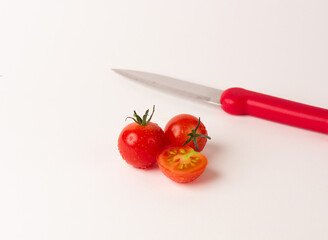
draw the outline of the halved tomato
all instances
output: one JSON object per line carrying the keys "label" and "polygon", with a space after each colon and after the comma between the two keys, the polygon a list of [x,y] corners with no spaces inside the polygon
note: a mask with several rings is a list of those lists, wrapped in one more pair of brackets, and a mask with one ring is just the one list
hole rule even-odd
{"label": "halved tomato", "polygon": [[181,183],[185,183],[190,182],[194,180],[200,176],[204,171],[206,167],[207,163],[207,158],[203,155],[201,153],[197,152],[192,148],[188,146],[176,147],[172,146],[164,149],[161,153],[157,155],[157,161],[158,165],[161,170],[167,177],[176,182]]}

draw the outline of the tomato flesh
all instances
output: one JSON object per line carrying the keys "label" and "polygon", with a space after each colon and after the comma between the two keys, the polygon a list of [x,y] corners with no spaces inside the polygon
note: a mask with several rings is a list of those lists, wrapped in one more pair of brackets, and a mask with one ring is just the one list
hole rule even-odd
{"label": "tomato flesh", "polygon": [[158,165],[161,170],[167,177],[176,182],[181,183],[185,183],[190,182],[194,180],[200,176],[204,171],[207,164],[207,160],[205,156],[198,152],[196,152],[193,148],[186,146],[180,147],[172,146],[163,150],[157,157],[157,161]]}

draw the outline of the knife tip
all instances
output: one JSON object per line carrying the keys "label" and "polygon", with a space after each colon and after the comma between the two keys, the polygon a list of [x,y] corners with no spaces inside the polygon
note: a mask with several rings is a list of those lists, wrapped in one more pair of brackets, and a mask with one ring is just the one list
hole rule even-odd
{"label": "knife tip", "polygon": [[123,75],[124,75],[125,72],[126,74],[126,70],[124,69],[112,68],[111,70],[118,74]]}

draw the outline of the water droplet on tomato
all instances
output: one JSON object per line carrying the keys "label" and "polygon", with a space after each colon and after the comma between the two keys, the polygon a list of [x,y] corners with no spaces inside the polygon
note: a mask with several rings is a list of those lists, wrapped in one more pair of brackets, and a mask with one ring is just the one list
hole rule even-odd
{"label": "water droplet on tomato", "polygon": [[137,134],[133,133],[130,133],[126,138],[126,140],[127,144],[131,146],[136,144],[137,140],[138,142],[138,138]]}

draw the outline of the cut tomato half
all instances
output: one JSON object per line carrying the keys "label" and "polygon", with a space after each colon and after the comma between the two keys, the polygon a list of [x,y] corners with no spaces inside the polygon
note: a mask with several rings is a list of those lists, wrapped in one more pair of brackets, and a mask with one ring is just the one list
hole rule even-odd
{"label": "cut tomato half", "polygon": [[181,183],[185,183],[190,182],[194,180],[200,176],[204,171],[206,167],[207,163],[207,158],[203,155],[201,153],[197,152],[192,148],[187,146],[180,147],[176,147],[172,146],[174,147],[169,147],[165,149],[159,154],[157,156],[157,161],[158,165],[161,170],[167,177],[176,182]]}

